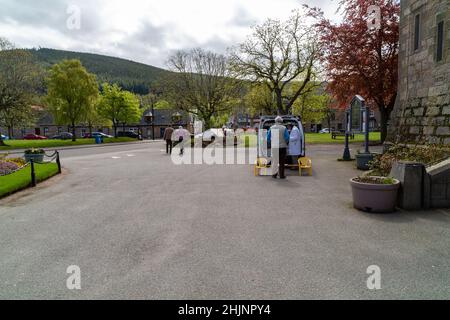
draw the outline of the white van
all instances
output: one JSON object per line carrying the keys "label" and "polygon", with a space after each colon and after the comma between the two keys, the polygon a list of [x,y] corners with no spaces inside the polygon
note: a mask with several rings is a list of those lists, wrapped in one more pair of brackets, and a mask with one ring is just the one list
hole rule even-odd
{"label": "white van", "polygon": [[[258,158],[271,158],[271,148],[270,143],[267,142],[267,134],[269,130],[275,123],[275,118],[278,116],[261,116],[261,120],[259,125],[258,138]],[[306,153],[305,135],[303,126],[300,117],[290,116],[282,116],[283,120],[283,125],[294,124],[292,125],[297,126],[300,132],[302,144],[301,153],[300,157],[305,157]]]}

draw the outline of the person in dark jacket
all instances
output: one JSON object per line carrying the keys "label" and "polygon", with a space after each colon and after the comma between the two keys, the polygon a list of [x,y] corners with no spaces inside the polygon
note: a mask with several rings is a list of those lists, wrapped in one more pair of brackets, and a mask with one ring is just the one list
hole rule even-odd
{"label": "person in dark jacket", "polygon": [[174,128],[170,127],[169,127],[165,129],[163,139],[165,140],[166,144],[166,153],[168,154],[172,154],[173,145],[172,136],[174,132]]}

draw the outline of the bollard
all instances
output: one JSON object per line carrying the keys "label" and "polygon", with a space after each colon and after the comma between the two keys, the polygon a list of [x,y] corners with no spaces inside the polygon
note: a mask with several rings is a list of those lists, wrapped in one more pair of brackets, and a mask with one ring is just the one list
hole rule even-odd
{"label": "bollard", "polygon": [[58,168],[58,173],[61,174],[62,172],[60,160],[60,156],[58,151],[56,151],[56,161]]}
{"label": "bollard", "polygon": [[31,183],[32,187],[35,187],[36,185],[36,178],[35,171],[34,160],[32,159],[30,159],[31,175]]}
{"label": "bollard", "polygon": [[420,210],[423,206],[424,179],[425,167],[423,164],[414,162],[404,161],[399,161],[394,164],[390,174],[391,177],[397,179],[401,182],[401,186],[399,194],[398,203],[399,207],[406,210]]}

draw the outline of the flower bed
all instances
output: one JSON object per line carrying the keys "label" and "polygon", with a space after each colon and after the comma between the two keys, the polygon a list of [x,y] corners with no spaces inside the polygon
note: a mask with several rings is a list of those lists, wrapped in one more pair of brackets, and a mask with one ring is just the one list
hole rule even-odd
{"label": "flower bed", "polygon": [[399,145],[392,145],[386,153],[375,158],[375,160],[371,163],[370,167],[372,171],[370,175],[383,176],[387,177],[390,173],[394,163],[400,161],[410,161],[422,163],[427,166],[431,165],[450,157],[450,148],[447,146],[433,145],[421,146]]}

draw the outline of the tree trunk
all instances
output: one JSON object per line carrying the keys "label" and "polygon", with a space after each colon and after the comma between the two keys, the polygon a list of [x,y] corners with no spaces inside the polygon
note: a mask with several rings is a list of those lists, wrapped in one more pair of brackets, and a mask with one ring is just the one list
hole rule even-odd
{"label": "tree trunk", "polygon": [[278,115],[283,115],[284,111],[283,104],[282,94],[282,90],[277,88],[275,91],[277,102]]}
{"label": "tree trunk", "polygon": [[0,135],[0,146],[6,146],[6,145]]}
{"label": "tree trunk", "polygon": [[75,122],[72,122],[72,136],[73,134],[72,139],[72,141],[75,142],[76,140],[76,131]]}
{"label": "tree trunk", "polygon": [[380,108],[381,121],[380,125],[381,129],[381,141],[383,144],[386,140],[388,132],[388,122],[390,117],[391,111],[392,113],[392,108],[386,108],[383,106],[384,107]]}
{"label": "tree trunk", "polygon": [[114,123],[113,125],[114,131],[114,137],[117,138],[117,124]]}

